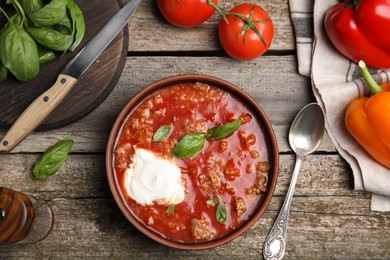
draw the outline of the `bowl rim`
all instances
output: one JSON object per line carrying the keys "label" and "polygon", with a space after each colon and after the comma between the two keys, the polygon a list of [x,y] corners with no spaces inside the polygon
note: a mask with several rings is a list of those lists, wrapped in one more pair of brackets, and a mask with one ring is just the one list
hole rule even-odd
{"label": "bowl rim", "polygon": [[[229,82],[214,76],[199,74],[183,74],[168,77],[158,80],[148,85],[136,93],[127,103],[116,118],[110,133],[107,144],[105,160],[106,164],[106,171],[110,189],[116,203],[128,221],[144,234],[153,240],[167,246],[178,249],[191,250],[197,250],[213,248],[229,242],[239,236],[255,224],[262,215],[268,206],[274,193],[277,181],[279,169],[279,151],[276,137],[272,125],[262,107],[249,95],[244,90]],[[221,89],[230,93],[243,103],[258,119],[261,123],[261,127],[266,140],[268,139],[268,152],[271,153],[270,158],[272,165],[271,177],[268,181],[267,191],[260,206],[249,219],[238,228],[223,236],[214,240],[197,243],[184,243],[168,239],[148,228],[134,217],[124,202],[123,197],[114,175],[113,165],[113,154],[117,139],[122,127],[130,112],[148,96],[158,90],[183,82],[202,82]]]}

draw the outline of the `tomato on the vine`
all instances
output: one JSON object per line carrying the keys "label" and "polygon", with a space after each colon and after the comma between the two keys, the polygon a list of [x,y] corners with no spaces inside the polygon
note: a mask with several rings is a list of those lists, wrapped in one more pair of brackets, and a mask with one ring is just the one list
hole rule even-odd
{"label": "tomato on the vine", "polygon": [[[158,7],[163,16],[167,21],[176,26],[185,28],[194,27],[208,20],[215,11],[213,7],[207,5],[207,0],[157,0]],[[213,0],[213,3],[217,4],[219,0]]]}
{"label": "tomato on the vine", "polygon": [[219,25],[219,36],[222,47],[230,56],[238,60],[251,60],[260,56],[269,49],[273,38],[273,24],[271,19],[267,12],[259,6],[252,4],[244,3],[234,7],[228,12],[226,14],[227,23],[223,18]]}

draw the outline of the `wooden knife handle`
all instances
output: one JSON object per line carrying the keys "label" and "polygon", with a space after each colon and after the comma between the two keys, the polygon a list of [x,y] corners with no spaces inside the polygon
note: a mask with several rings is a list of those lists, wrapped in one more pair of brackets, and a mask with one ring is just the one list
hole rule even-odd
{"label": "wooden knife handle", "polygon": [[21,115],[17,119],[8,131],[0,143],[0,152],[9,152],[30,133],[40,125],[44,120],[60,103],[71,90],[77,81],[77,79],[67,75],[59,74],[55,84],[33,101]]}

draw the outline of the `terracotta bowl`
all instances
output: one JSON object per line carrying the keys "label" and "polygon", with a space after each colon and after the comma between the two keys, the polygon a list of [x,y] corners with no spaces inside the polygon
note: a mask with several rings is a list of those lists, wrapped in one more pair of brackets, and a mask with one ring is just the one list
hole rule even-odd
{"label": "terracotta bowl", "polygon": [[[279,167],[279,156],[277,142],[272,126],[263,110],[258,103],[241,89],[230,83],[212,76],[193,74],[195,75],[182,75],[170,77],[158,81],[144,88],[133,97],[122,110],[114,124],[109,137],[106,153],[106,168],[110,189],[117,204],[124,215],[137,229],[152,239],[164,245],[175,248],[190,250],[206,249],[218,246],[228,242],[239,236],[253,225],[262,215],[266,209],[273,195],[276,184]],[[199,82],[208,84],[226,91],[240,100],[250,110],[260,123],[267,145],[269,160],[271,167],[268,173],[268,177],[267,190],[256,210],[246,222],[236,229],[221,238],[201,243],[186,243],[170,240],[153,231],[135,217],[131,212],[125,202],[113,168],[113,161],[115,145],[123,124],[130,112],[137,107],[140,102],[155,91],[182,82]]]}

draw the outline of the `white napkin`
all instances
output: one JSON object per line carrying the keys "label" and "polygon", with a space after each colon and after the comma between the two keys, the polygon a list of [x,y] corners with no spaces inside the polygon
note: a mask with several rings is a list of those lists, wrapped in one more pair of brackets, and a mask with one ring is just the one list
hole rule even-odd
{"label": "white napkin", "polygon": [[[298,60],[298,70],[301,75],[311,77],[315,97],[326,113],[326,128],[328,133],[339,153],[351,166],[353,173],[355,190],[364,190],[372,193],[371,202],[371,211],[390,211],[390,170],[373,160],[346,130],[344,122],[345,109],[349,102],[357,98],[369,94],[369,89],[361,78],[358,66],[339,53],[332,45],[328,38],[324,29],[324,17],[326,10],[338,2],[335,0],[289,0],[291,16],[295,31]],[[378,83],[388,82],[390,77],[390,70],[371,70]]]}

